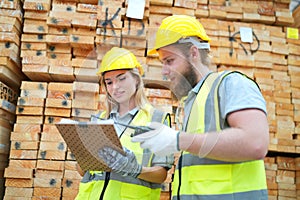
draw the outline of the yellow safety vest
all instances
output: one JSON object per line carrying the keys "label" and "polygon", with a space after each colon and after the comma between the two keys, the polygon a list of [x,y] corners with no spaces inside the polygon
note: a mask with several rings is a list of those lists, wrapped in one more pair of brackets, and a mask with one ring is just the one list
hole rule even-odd
{"label": "yellow safety vest", "polygon": [[[257,199],[264,200],[268,200],[266,178],[264,164],[263,160],[256,160],[244,162],[226,162],[205,158],[201,158],[186,152],[182,152],[175,173],[172,188],[172,199],[188,200],[195,199],[213,200],[217,199],[228,200],[252,200]],[[225,119],[221,119],[219,112],[218,95],[218,88],[223,78],[233,72],[219,72],[217,73],[212,73],[207,77],[200,90],[193,104],[186,128],[186,132],[191,133],[196,133],[200,134],[210,131],[219,131],[223,128],[223,124]],[[205,117],[206,114],[210,117]]]}
{"label": "yellow safety vest", "polygon": [[[90,171],[86,172],[80,184],[78,194],[75,200],[99,200],[97,199],[109,200],[159,200],[161,191],[161,184],[147,182],[140,179],[136,179],[130,176],[124,177],[115,173],[108,173],[96,171]],[[135,131],[127,128],[120,139],[121,144],[135,153],[138,162],[144,166],[150,167],[153,156],[153,154],[148,151],[141,148],[139,143],[132,143],[130,135]],[[150,105],[146,105],[147,112],[139,110],[130,124],[138,126],[139,125],[145,125],[149,122],[154,121],[158,121],[163,122],[166,118],[170,124],[169,114],[159,111],[155,109]],[[104,116],[104,112],[102,112],[100,116]]]}

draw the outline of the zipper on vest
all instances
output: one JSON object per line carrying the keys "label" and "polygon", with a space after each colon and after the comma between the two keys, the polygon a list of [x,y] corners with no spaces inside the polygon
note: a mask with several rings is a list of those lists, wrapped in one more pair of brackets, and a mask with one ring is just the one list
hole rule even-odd
{"label": "zipper on vest", "polygon": [[105,179],[103,188],[100,196],[99,200],[103,200],[106,188],[107,188],[110,178],[110,172],[106,172],[105,175]]}

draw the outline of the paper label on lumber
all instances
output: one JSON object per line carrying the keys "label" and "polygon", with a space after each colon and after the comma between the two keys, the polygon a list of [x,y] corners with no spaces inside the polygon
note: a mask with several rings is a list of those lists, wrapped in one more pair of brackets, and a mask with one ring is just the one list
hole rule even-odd
{"label": "paper label on lumber", "polygon": [[146,1],[134,0],[129,0],[128,3],[127,11],[126,13],[126,17],[138,19],[143,19],[144,14],[145,2]]}
{"label": "paper label on lumber", "polygon": [[287,30],[287,38],[290,39],[294,39],[298,40],[299,38],[299,32],[298,28],[292,28],[288,27]]}
{"label": "paper label on lumber", "polygon": [[83,122],[77,122],[72,120],[64,119],[56,125],[67,144],[72,153],[74,154],[76,159],[80,166],[83,171],[90,170],[95,170],[110,171],[110,168],[102,161],[98,155],[99,150],[104,147],[110,147],[120,152],[124,152],[117,134],[114,128],[113,121],[111,120],[106,120],[101,123]]}

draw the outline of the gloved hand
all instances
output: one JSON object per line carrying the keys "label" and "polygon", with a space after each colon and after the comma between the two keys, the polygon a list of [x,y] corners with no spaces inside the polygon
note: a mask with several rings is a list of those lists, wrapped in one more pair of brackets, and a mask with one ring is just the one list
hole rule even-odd
{"label": "gloved hand", "polygon": [[138,163],[135,156],[133,152],[125,148],[124,147],[125,155],[123,155],[117,151],[109,147],[105,147],[101,149],[98,152],[99,157],[106,163],[108,167],[112,169],[113,172],[121,174],[123,176],[131,176],[135,178],[140,174],[142,170],[142,166]]}
{"label": "gloved hand", "polygon": [[134,142],[140,142],[140,146],[145,149],[147,148],[157,155],[161,156],[165,156],[170,155],[176,152],[180,151],[178,141],[179,134],[180,132],[173,129],[163,124],[156,122],[152,122],[149,127],[155,129],[133,137],[132,137],[131,141]]}

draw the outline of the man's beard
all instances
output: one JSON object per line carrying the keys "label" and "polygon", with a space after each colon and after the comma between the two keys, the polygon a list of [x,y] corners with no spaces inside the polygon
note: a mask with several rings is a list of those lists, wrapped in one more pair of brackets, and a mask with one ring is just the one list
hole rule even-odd
{"label": "man's beard", "polygon": [[171,83],[171,89],[177,98],[177,99],[181,99],[182,97],[187,96],[189,91],[196,85],[198,81],[197,79],[197,75],[195,71],[195,67],[188,63],[185,71],[177,76],[178,80],[177,84],[173,83]]}

